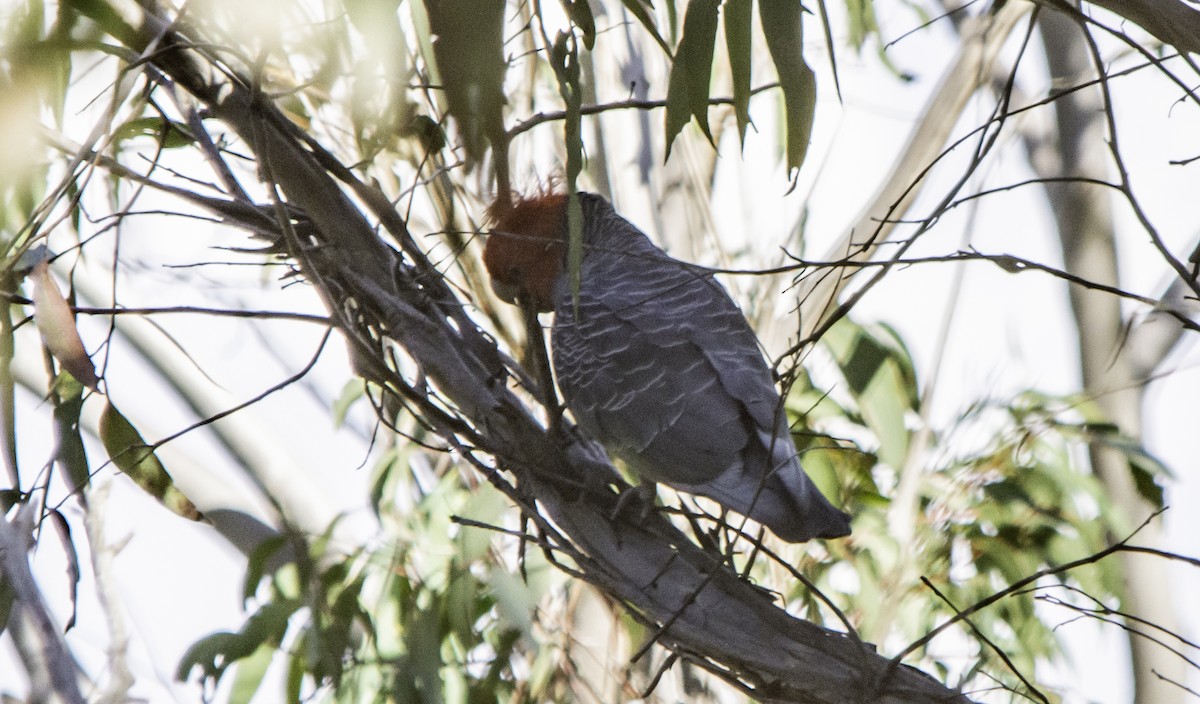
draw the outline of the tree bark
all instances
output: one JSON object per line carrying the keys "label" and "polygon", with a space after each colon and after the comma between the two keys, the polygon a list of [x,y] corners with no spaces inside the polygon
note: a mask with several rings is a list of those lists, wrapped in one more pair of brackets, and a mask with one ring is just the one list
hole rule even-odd
{"label": "tree bark", "polygon": [[[1076,285],[1068,288],[1077,333],[1084,394],[1121,433],[1136,440],[1141,436],[1143,391],[1147,379],[1122,350],[1137,343],[1127,335],[1118,297]],[[1048,200],[1057,225],[1066,272],[1090,281],[1113,286],[1120,284],[1110,190],[1080,181],[1060,181],[1047,184]],[[1031,161],[1041,177],[1105,180],[1111,175],[1106,140],[1105,106],[1099,85],[1060,95],[1054,103],[1056,121],[1055,140],[1032,153]],[[1121,557],[1125,585],[1123,607],[1132,614],[1171,633],[1180,633],[1174,608],[1167,560],[1124,552]],[[1055,10],[1043,10],[1039,25],[1053,84],[1072,87],[1094,79],[1098,76],[1080,26],[1074,18]],[[1185,662],[1149,639],[1138,637],[1131,630],[1128,635],[1133,664],[1137,703],[1173,704],[1184,700],[1185,690],[1161,680],[1186,681]],[[1137,526],[1157,509],[1136,490],[1127,454],[1095,441],[1088,451],[1093,472],[1101,479],[1126,531]],[[1138,543],[1154,547],[1161,544],[1162,520],[1156,518],[1137,535]]]}
{"label": "tree bark", "polygon": [[[85,704],[78,683],[79,671],[74,659],[62,641],[59,629],[48,610],[31,572],[26,555],[32,544],[28,526],[21,526],[23,513],[19,510],[11,523],[0,513],[0,589],[12,596],[11,610],[8,616],[8,629],[30,680],[30,702],[37,704]],[[26,512],[33,510],[32,504],[25,507]]]}

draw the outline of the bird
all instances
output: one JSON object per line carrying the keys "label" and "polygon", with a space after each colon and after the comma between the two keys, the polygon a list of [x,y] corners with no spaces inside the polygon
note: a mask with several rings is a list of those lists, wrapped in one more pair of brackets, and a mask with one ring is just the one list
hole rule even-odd
{"label": "bird", "polygon": [[582,219],[582,255],[577,292],[573,290],[567,266],[568,196],[563,192],[545,191],[528,197],[516,195],[498,198],[487,211],[491,229],[482,255],[493,289],[502,300],[554,314],[550,344],[554,372],[561,396],[580,428],[622,461],[643,482],[664,483],[677,490],[706,497],[765,526],[784,541],[796,543],[818,538],[838,538],[850,534],[849,516],[832,505],[802,469],[779,392],[756,338],[744,315],[710,271],[670,257],[600,195],[577,192]]}

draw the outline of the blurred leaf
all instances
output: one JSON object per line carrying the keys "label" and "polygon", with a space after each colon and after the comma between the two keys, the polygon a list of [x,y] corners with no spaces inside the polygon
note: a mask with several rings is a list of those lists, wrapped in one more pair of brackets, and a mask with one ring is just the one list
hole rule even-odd
{"label": "blurred leaf", "polygon": [[1158,509],[1163,508],[1165,499],[1163,487],[1157,482],[1155,473],[1147,470],[1146,465],[1131,457],[1130,470],[1136,487],[1140,495]]}
{"label": "blurred leaf", "polygon": [[15,593],[10,586],[7,579],[0,575],[0,636],[3,635],[7,627],[13,604],[15,600]]}
{"label": "blurred leaf", "polygon": [[443,700],[440,684],[441,656],[442,631],[438,612],[431,609],[415,611],[405,627],[405,646],[409,657],[408,661],[412,669],[411,676],[419,697],[416,701],[435,703],[440,704]]}
{"label": "blurred leaf", "polygon": [[172,479],[150,446],[146,443],[133,425],[111,404],[111,403],[107,403],[101,417],[99,427],[101,441],[114,464],[140,487],[170,510],[190,520],[199,520],[202,516],[189,499],[175,487]]}
{"label": "blurred leaf", "polygon": [[846,443],[840,443],[827,436],[814,434],[806,437],[794,435],[801,462],[805,472],[813,481],[825,496],[836,497],[843,495],[842,487],[850,485],[855,499],[854,504],[858,505],[864,500],[873,501],[880,498],[878,489],[870,472],[877,462],[874,456]]}
{"label": "blurred leaf", "polygon": [[1093,441],[1122,453],[1128,458],[1130,471],[1139,494],[1154,506],[1161,509],[1164,505],[1164,490],[1158,481],[1173,478],[1173,474],[1163,462],[1147,451],[1143,443],[1122,432],[1114,425],[1100,426],[1093,424],[1087,424]]}
{"label": "blurred leaf", "polygon": [[878,34],[879,29],[874,11],[874,3],[869,0],[846,0],[847,17],[849,21],[849,26],[846,38],[847,43],[856,49],[861,49],[867,38],[874,34]]}
{"label": "blurred leaf", "polygon": [[693,116],[709,142],[714,143],[708,120],[708,99],[718,15],[719,0],[690,0],[685,16],[683,34],[672,63],[665,112],[666,159],[670,156],[671,147],[676,137]]}
{"label": "blurred leaf", "polygon": [[302,636],[297,642],[289,661],[285,689],[286,689],[285,700],[288,704],[302,704],[301,693],[305,673],[303,652],[304,653],[305,638]]}
{"label": "blurred leaf", "polygon": [[533,623],[530,615],[535,611],[540,596],[517,576],[511,573],[497,570],[490,573],[490,587],[496,601],[497,610],[502,619],[505,629],[515,629],[527,638],[532,638]]}
{"label": "blurred leaf", "polygon": [[428,154],[440,151],[447,145],[447,136],[442,126],[426,114],[414,113],[405,121],[398,126],[400,137],[415,139],[424,154]]}
{"label": "blurred leaf", "polygon": [[243,583],[242,597],[244,606],[254,597],[263,578],[267,566],[273,557],[286,547],[290,539],[288,535],[282,533],[266,539],[253,550],[248,559],[247,570]]}
{"label": "blurred leaf", "polygon": [[71,614],[64,627],[64,631],[70,631],[75,625],[78,608],[78,588],[81,575],[78,555],[71,537],[71,529],[66,519],[59,510],[47,508],[47,514],[59,537],[61,546],[66,560],[66,568],[69,587],[69,597],[71,605]]}
{"label": "blurred leaf", "polygon": [[442,595],[444,622],[448,634],[454,634],[462,643],[468,643],[474,640],[476,623],[493,605],[494,599],[469,571],[457,565],[451,579],[447,582],[445,591]]}
{"label": "blurred leaf", "polygon": [[277,649],[273,644],[263,643],[249,656],[239,661],[236,666],[233,681],[228,700],[231,704],[250,704],[260,687]]}
{"label": "blurred leaf", "polygon": [[897,470],[902,467],[907,457],[909,437],[905,416],[915,407],[916,383],[911,374],[911,362],[903,352],[847,319],[842,319],[821,340],[831,351],[867,424],[876,435],[880,444],[879,458]]}
{"label": "blurred leaf", "polygon": [[118,146],[123,142],[138,137],[151,137],[164,149],[176,148],[190,146],[194,143],[195,139],[187,125],[167,120],[161,117],[148,116],[129,120],[116,128],[113,135],[114,141]]}
{"label": "blurred leaf", "polygon": [[58,375],[54,383],[54,409],[53,413],[57,445],[55,456],[56,461],[65,472],[69,489],[82,504],[86,505],[86,498],[83,490],[90,482],[90,469],[86,452],[82,439],[79,423],[83,404],[83,387],[74,376],[65,373]]}
{"label": "blurred leaf", "polygon": [[566,108],[566,117],[564,121],[564,142],[567,159],[566,171],[567,213],[568,234],[567,243],[568,274],[574,301],[577,307],[580,287],[580,274],[583,254],[582,229],[582,212],[576,191],[576,181],[583,167],[581,128],[582,88],[580,84],[581,71],[574,35],[567,32],[560,32],[550,53],[550,62],[558,80],[559,90]]}
{"label": "blurred leaf", "polygon": [[389,35],[403,34],[403,28],[400,23],[397,11],[400,5],[400,0],[341,0],[343,5],[352,24],[369,42],[376,42]]}
{"label": "blurred leaf", "polygon": [[332,405],[331,410],[334,427],[339,428],[344,426],[347,412],[354,402],[364,397],[366,390],[364,381],[359,378],[349,380],[344,386],[341,393]]}
{"label": "blurred leaf", "polygon": [[29,275],[33,289],[32,295],[35,323],[47,348],[62,367],[84,385],[94,390],[99,382],[93,364],[84,347],[75,324],[74,316],[68,304],[50,275],[48,262],[42,261],[35,265]]}
{"label": "blurred leaf", "polygon": [[643,27],[659,45],[667,56],[671,56],[671,49],[660,33],[652,15],[653,5],[647,0],[621,0],[624,7],[640,22]]}
{"label": "blurred leaf", "polygon": [[402,451],[395,448],[389,448],[376,463],[373,472],[373,476],[368,493],[372,510],[379,519],[389,514],[393,507],[397,481],[398,469],[403,469],[403,460]]}
{"label": "blurred leaf", "polygon": [[837,62],[833,30],[830,23],[826,0],[817,0],[817,3],[825,39],[826,52],[829,60],[830,68],[839,102],[842,100],[842,93],[840,83],[840,77]]}
{"label": "blurred leaf", "polygon": [[228,667],[238,661],[252,656],[264,643],[276,646],[282,642],[288,627],[288,620],[304,604],[298,600],[287,600],[265,604],[249,619],[237,633],[220,632],[209,635],[190,647],[182,657],[175,674],[177,681],[187,681],[195,668],[200,668],[202,678],[214,684],[219,681]]}
{"label": "blurred leaf", "polygon": [[[460,511],[461,515],[484,524],[499,525],[509,506],[507,498],[489,485],[484,484],[471,493]],[[485,559],[491,547],[495,532],[484,528],[464,525],[460,527],[458,539],[459,549],[458,559],[466,565]]]}
{"label": "blurred leaf", "polygon": [[816,101],[816,88],[815,75],[804,59],[800,1],[792,0],[759,0],[760,19],[768,48],[774,62],[783,94],[787,131],[787,164],[789,172],[800,168],[804,160],[811,135]]}
{"label": "blurred leaf", "polygon": [[6,513],[14,506],[26,500],[29,496],[18,489],[9,488],[5,489],[0,489],[0,513]]}
{"label": "blurred leaf", "polygon": [[561,0],[565,11],[573,24],[581,30],[585,48],[590,51],[594,48],[596,29],[593,14],[588,0]]}
{"label": "blurred leaf", "polygon": [[504,130],[502,110],[505,100],[502,90],[507,65],[503,51],[504,0],[423,0],[432,32],[435,36],[433,49],[449,113],[454,119],[470,164],[476,164],[484,158],[490,141],[502,139]]}
{"label": "blurred leaf", "polygon": [[723,18],[727,53],[730,65],[733,101],[740,139],[743,145],[747,127],[750,122],[748,109],[751,95],[752,65],[752,20],[753,0],[725,0],[723,7]]}
{"label": "blurred leaf", "polygon": [[[14,331],[12,321],[13,305],[6,297],[0,300],[0,431],[2,435],[4,462],[8,471],[7,476],[11,478],[15,486],[20,486],[19,464],[17,455],[15,383],[11,367],[14,356]],[[7,292],[14,288],[11,277],[3,276],[3,290]],[[3,507],[7,512],[8,506]]]}

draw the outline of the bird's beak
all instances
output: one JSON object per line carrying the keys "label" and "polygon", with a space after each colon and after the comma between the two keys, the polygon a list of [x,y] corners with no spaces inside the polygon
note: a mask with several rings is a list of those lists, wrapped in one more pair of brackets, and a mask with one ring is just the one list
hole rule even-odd
{"label": "bird's beak", "polygon": [[519,286],[503,282],[498,279],[492,279],[491,285],[493,291],[497,297],[504,301],[515,305],[519,305],[522,291]]}

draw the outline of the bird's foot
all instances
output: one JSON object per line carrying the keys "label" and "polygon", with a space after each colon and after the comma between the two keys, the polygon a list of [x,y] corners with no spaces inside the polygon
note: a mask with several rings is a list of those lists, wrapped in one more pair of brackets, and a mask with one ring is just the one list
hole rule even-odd
{"label": "bird's foot", "polygon": [[617,502],[610,515],[610,521],[614,522],[624,516],[629,516],[629,511],[635,511],[633,518],[639,524],[644,522],[649,517],[650,513],[655,508],[656,490],[654,483],[644,483],[633,486],[622,491],[618,498]]}

